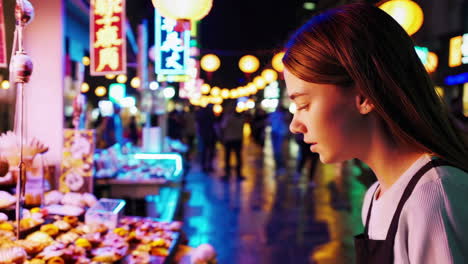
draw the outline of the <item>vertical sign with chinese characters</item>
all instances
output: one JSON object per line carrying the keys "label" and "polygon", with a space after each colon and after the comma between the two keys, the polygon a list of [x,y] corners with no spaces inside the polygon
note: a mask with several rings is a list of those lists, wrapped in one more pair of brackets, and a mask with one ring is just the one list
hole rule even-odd
{"label": "vertical sign with chinese characters", "polygon": [[7,68],[7,62],[6,47],[5,28],[4,18],[3,11],[3,1],[0,1],[0,68]]}
{"label": "vertical sign with chinese characters", "polygon": [[95,76],[110,74],[126,74],[126,55],[125,22],[125,0],[91,0],[90,31],[90,48],[91,66],[90,73]]}
{"label": "vertical sign with chinese characters", "polygon": [[171,19],[162,17],[155,9],[155,59],[156,64],[155,71],[157,74],[170,75],[175,75],[186,74],[187,65],[189,57],[190,39],[190,31],[179,32],[175,30],[178,21]]}

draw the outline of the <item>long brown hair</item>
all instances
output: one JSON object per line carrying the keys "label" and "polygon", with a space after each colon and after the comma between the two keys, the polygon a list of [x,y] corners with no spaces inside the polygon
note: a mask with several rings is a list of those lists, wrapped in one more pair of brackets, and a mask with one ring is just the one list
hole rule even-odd
{"label": "long brown hair", "polygon": [[283,63],[288,70],[297,77],[308,82],[326,84],[334,84],[344,88],[353,86],[373,103],[377,114],[388,129],[388,133],[394,142],[413,145],[422,150],[450,161],[459,168],[468,169],[468,154],[467,143],[462,139],[462,135],[450,121],[446,107],[436,93],[430,78],[415,51],[413,41],[399,24],[389,15],[373,5],[362,3],[355,3],[332,9],[312,18],[293,35],[287,45]]}

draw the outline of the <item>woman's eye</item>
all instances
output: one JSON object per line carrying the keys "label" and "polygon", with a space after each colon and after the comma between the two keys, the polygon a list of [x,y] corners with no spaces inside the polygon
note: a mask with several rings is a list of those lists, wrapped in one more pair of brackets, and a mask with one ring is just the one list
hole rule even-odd
{"label": "woman's eye", "polygon": [[304,105],[299,105],[297,106],[297,110],[302,110],[307,108],[308,106],[308,104],[302,104]]}

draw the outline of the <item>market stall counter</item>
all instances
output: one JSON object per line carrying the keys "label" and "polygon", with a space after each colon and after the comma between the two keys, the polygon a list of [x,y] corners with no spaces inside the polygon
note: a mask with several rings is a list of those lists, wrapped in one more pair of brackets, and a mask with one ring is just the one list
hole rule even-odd
{"label": "market stall counter", "polygon": [[101,162],[103,156],[108,154],[102,153],[94,157],[97,162],[97,170],[95,180],[95,189],[98,196],[103,197],[118,198],[125,199],[129,205],[127,213],[133,215],[142,215],[144,210],[144,216],[150,216],[169,221],[173,220],[180,206],[181,201],[182,185],[184,173],[182,156],[178,153],[140,153],[128,154],[118,159],[119,161],[113,163],[118,165],[113,168]]}

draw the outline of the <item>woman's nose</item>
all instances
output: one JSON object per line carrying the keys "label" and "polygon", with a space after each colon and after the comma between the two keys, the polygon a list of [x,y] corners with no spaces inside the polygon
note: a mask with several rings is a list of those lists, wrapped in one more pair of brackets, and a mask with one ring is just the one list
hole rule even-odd
{"label": "woman's nose", "polygon": [[300,133],[304,133],[306,132],[306,128],[302,122],[298,121],[295,115],[294,116],[290,124],[289,128],[292,133],[296,134]]}

